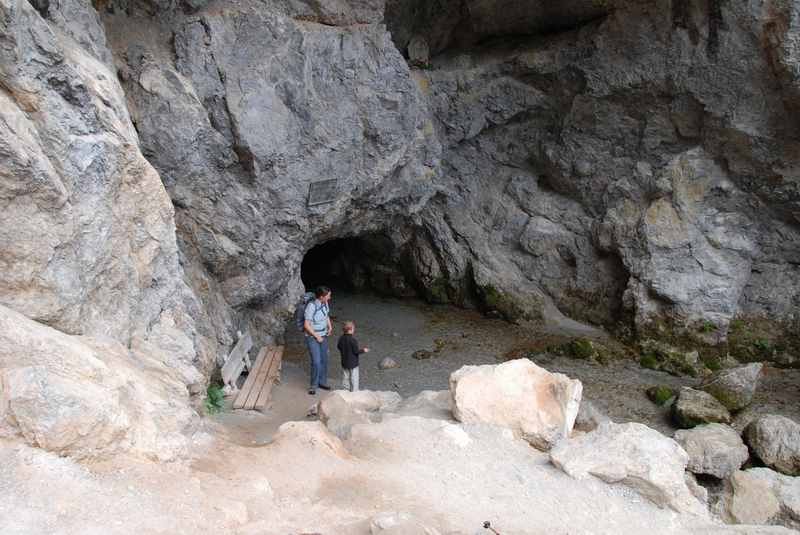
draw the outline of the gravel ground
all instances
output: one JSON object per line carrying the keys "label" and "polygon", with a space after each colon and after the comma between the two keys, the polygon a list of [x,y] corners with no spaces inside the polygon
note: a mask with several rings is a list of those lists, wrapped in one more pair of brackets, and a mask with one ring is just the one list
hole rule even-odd
{"label": "gravel ground", "polygon": [[[447,306],[431,306],[416,300],[403,300],[335,291],[331,303],[335,332],[330,341],[331,354],[329,374],[335,386],[341,384],[341,367],[335,346],[343,321],[350,319],[356,322],[356,339],[372,351],[362,356],[360,368],[362,389],[395,391],[405,398],[421,391],[448,389],[449,374],[464,365],[497,364],[509,351],[573,334],[557,326],[519,326],[497,319],[489,319],[474,311]],[[612,361],[606,366],[562,356],[543,355],[536,363],[549,370],[580,379],[584,385],[584,396],[618,422],[639,421],[668,434],[674,429],[669,420],[667,411],[650,402],[644,392],[650,386],[663,384],[676,388],[696,385],[698,380],[688,377],[678,377],[644,368],[628,358]],[[770,413],[782,414],[800,422],[800,370],[780,370],[766,366],[753,406],[738,415],[733,425],[741,429],[755,414]],[[285,358],[308,370],[308,360],[302,337],[291,324],[287,329]],[[377,365],[383,357],[391,357],[401,365],[398,369],[379,370]],[[431,351],[432,359],[415,360],[411,355],[419,350]]]}

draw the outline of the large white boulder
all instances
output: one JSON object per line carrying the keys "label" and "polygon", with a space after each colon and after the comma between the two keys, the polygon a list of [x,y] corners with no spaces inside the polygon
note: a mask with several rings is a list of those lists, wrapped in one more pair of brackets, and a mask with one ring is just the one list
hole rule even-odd
{"label": "large white boulder", "polygon": [[737,432],[732,428],[726,425],[715,423],[711,423],[698,426],[692,429],[676,431],[674,438],[684,449],[689,456],[688,470],[696,474],[709,474],[721,479],[727,478],[744,464],[749,457],[748,449]]}
{"label": "large white boulder", "polygon": [[519,359],[497,365],[465,366],[450,375],[450,388],[453,414],[457,420],[466,423],[487,423],[512,429],[535,447],[546,450],[562,438],[569,436],[572,429],[579,409],[582,391],[581,381],[571,379],[563,374],[551,373],[526,359]]}
{"label": "large white boulder", "polygon": [[786,417],[777,415],[763,415],[751,422],[744,430],[744,436],[747,443],[758,457],[768,466],[787,475],[800,476],[800,424]]}
{"label": "large white boulder", "polygon": [[149,354],[127,348],[115,341],[71,336],[42,325],[0,305],[0,436],[19,436],[32,445],[60,454],[80,458],[102,458],[122,450],[160,460],[173,460],[187,452],[187,439],[183,432],[192,423],[194,413],[188,405],[188,393],[177,372],[163,363],[164,359],[161,354]]}
{"label": "large white boulder", "polygon": [[661,507],[669,507],[675,510],[705,516],[707,512],[687,486],[684,475],[689,456],[675,441],[644,425],[636,423],[619,424],[605,422],[592,432],[560,441],[550,452],[550,461],[573,478],[580,479],[593,475],[609,483],[621,483],[634,488],[644,496]]}

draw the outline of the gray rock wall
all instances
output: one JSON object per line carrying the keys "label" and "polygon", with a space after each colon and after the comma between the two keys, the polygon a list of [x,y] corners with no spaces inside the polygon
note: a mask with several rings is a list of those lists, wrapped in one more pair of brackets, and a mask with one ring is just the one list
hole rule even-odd
{"label": "gray rock wall", "polygon": [[51,2],[45,11],[46,18],[25,1],[5,0],[0,4],[0,183],[0,303],[34,319],[67,333],[110,337],[132,347],[153,345],[168,349],[170,364],[180,371],[187,381],[198,380],[213,358],[213,349],[196,331],[191,313],[197,302],[183,281],[175,238],[174,211],[157,173],[139,151],[137,134],[130,121],[123,91],[107,62],[110,58],[98,17],[88,3]]}

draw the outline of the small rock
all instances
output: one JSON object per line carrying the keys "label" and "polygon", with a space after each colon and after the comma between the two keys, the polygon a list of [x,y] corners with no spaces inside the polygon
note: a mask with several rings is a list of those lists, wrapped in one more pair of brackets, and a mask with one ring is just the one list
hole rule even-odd
{"label": "small rock", "polygon": [[421,66],[428,66],[430,59],[430,50],[426,37],[415,35],[410,41],[408,45],[408,53],[409,61],[412,65]]}
{"label": "small rock", "polygon": [[369,522],[370,535],[440,535],[440,531],[424,525],[419,522],[411,515],[407,513],[389,512],[383,512],[372,517]]}
{"label": "small rock", "polygon": [[768,466],[787,475],[794,476],[800,476],[800,425],[787,417],[775,415],[765,415],[759,417],[750,423],[744,430],[744,439],[757,456]]}
{"label": "small rock", "polygon": [[419,360],[426,360],[432,358],[433,354],[431,351],[423,350],[416,350],[412,355],[413,358]]}
{"label": "small rock", "polygon": [[379,362],[378,367],[379,369],[384,370],[390,369],[399,368],[400,366],[395,360],[390,357],[385,357]]}
{"label": "small rock", "polygon": [[192,383],[186,386],[190,396],[196,396],[205,393],[205,388],[203,384],[199,383]]}
{"label": "small rock", "polygon": [[730,411],[740,410],[751,403],[756,390],[763,367],[762,363],[752,363],[747,365],[720,371],[708,382],[701,387],[702,390],[711,394],[718,400]]}
{"label": "small rock", "polygon": [[738,433],[732,428],[726,425],[715,423],[701,425],[687,430],[678,430],[673,437],[684,449],[689,456],[688,470],[696,474],[707,474],[722,479],[727,478],[741,467],[749,457],[749,452]]}
{"label": "small rock", "polygon": [[688,428],[707,423],[730,423],[730,414],[726,408],[710,394],[687,387],[682,387],[676,400],[672,407],[673,418],[678,427]]}

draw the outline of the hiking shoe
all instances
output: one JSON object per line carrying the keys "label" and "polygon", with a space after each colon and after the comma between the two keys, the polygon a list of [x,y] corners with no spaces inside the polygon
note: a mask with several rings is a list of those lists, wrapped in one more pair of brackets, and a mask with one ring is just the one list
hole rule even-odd
{"label": "hiking shoe", "polygon": [[308,392],[309,395],[314,395],[316,394],[316,390],[314,389],[309,389]]}
{"label": "hiking shoe", "polygon": [[319,388],[325,390],[331,390],[331,386],[327,385],[319,385]]}

